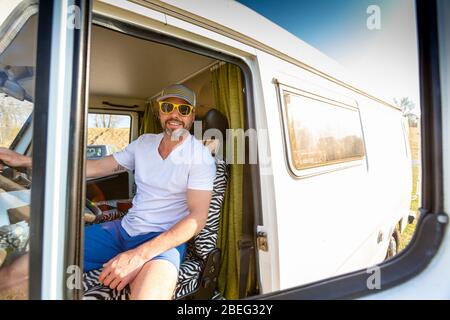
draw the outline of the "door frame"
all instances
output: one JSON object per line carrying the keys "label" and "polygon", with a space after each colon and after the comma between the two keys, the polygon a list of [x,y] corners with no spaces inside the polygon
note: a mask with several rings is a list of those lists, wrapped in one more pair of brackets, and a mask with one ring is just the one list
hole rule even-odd
{"label": "door frame", "polygon": [[54,0],[50,1],[40,1],[38,15],[38,31],[36,65],[35,103],[33,115],[33,178],[31,194],[31,205],[29,279],[29,299],[76,299],[81,297],[81,277],[75,277],[80,281],[70,284],[71,272],[80,273],[82,266],[82,214],[84,206],[85,144],[85,120],[87,116],[87,76],[92,5],[90,0]]}

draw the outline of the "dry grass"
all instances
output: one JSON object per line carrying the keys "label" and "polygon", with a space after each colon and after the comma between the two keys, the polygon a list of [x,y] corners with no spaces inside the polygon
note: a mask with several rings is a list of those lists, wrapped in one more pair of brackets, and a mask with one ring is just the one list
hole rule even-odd
{"label": "dry grass", "polygon": [[[410,210],[416,213],[416,217],[418,217],[418,211],[420,204],[419,202],[420,198],[419,190],[417,190],[420,182],[420,128],[410,127],[409,132],[409,140],[411,151],[411,155],[413,162],[412,172],[413,180],[413,186],[411,196],[411,203]],[[401,236],[400,245],[400,251],[407,247],[415,231],[417,223],[417,219],[411,224],[407,225]]]}
{"label": "dry grass", "polygon": [[407,226],[403,232],[401,236],[401,238],[399,246],[399,251],[405,249],[410,242],[414,234],[416,228],[417,222],[417,218],[414,222],[408,225]]}
{"label": "dry grass", "polygon": [[411,196],[412,201],[411,202],[411,210],[417,212],[419,205],[419,200],[420,196],[418,188],[420,184],[420,176],[421,172],[420,167],[420,128],[411,127],[410,132],[409,139],[411,151],[411,155],[413,162],[412,170],[413,180],[413,188]]}
{"label": "dry grass", "polygon": [[124,149],[129,143],[130,135],[130,130],[127,128],[89,128],[88,133],[87,144],[90,145],[98,144],[101,145],[113,145],[120,150]]}
{"label": "dry grass", "polygon": [[6,290],[0,290],[0,300],[27,300],[28,298],[28,284],[25,282],[10,289]]}
{"label": "dry grass", "polygon": [[417,127],[410,127],[409,130],[409,139],[411,150],[412,156],[412,160],[419,160],[420,156],[420,129]]}
{"label": "dry grass", "polygon": [[9,147],[17,135],[20,129],[19,127],[0,127],[0,147],[10,148]]}

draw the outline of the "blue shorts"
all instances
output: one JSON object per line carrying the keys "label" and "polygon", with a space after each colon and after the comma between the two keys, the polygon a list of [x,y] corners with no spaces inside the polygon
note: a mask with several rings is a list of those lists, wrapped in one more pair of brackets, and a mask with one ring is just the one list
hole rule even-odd
{"label": "blue shorts", "polygon": [[[120,219],[108,222],[85,227],[84,260],[84,272],[96,269],[102,268],[105,263],[119,254],[134,248],[145,242],[149,241],[163,232],[153,232],[143,235],[132,237],[122,228]],[[180,265],[184,258],[186,244],[182,244],[177,247],[170,249],[153,258],[152,260],[159,259],[170,261],[179,271]]]}

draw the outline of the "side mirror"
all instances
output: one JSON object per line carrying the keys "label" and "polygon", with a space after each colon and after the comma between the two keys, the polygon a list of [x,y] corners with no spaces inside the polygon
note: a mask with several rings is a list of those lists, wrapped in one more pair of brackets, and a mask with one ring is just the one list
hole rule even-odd
{"label": "side mirror", "polygon": [[0,91],[5,93],[6,94],[19,100],[22,101],[25,99],[26,95],[25,89],[23,88],[18,84],[14,81],[8,80],[6,80],[0,88]]}
{"label": "side mirror", "polygon": [[27,97],[27,93],[24,87],[20,83],[21,80],[32,78],[34,75],[33,68],[24,66],[16,67],[7,66],[0,68],[0,91],[21,101],[22,101]]}

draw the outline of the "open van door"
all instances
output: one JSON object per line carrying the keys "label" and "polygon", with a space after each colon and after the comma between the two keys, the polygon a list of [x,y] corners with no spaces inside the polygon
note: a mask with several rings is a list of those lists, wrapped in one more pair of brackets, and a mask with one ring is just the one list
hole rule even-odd
{"label": "open van door", "polygon": [[[13,136],[0,146],[32,157],[32,170],[14,170],[5,166],[0,174],[1,187],[0,214],[0,235],[6,239],[19,232],[27,239],[25,234],[29,233],[29,239],[18,248],[6,245],[3,249],[6,257],[0,267],[0,278],[9,279],[11,288],[21,281],[26,283],[19,298],[42,299],[75,299],[81,296],[82,253],[81,244],[82,221],[81,216],[84,198],[85,137],[84,130],[87,113],[86,100],[86,72],[88,60],[88,43],[90,31],[91,4],[89,0],[56,0],[50,1],[28,0],[2,0],[2,13],[0,17],[0,82],[1,106],[5,111],[0,117],[7,128],[1,138]],[[5,298],[15,298],[13,294]]]}
{"label": "open van door", "polygon": [[30,277],[30,297],[37,299],[73,299],[79,297],[81,288],[77,280],[70,285],[66,278],[72,273],[82,271],[76,267],[83,263],[80,255],[82,224],[81,213],[83,209],[85,153],[84,123],[87,111],[86,76],[89,42],[91,4],[89,0],[54,0],[39,4],[39,14],[36,79],[36,104],[34,120],[33,161],[37,166],[33,167],[34,183],[38,188],[32,189],[31,202],[31,219],[35,219],[36,223],[32,224],[31,232],[37,239],[31,245],[30,265],[35,273],[36,281]]}

